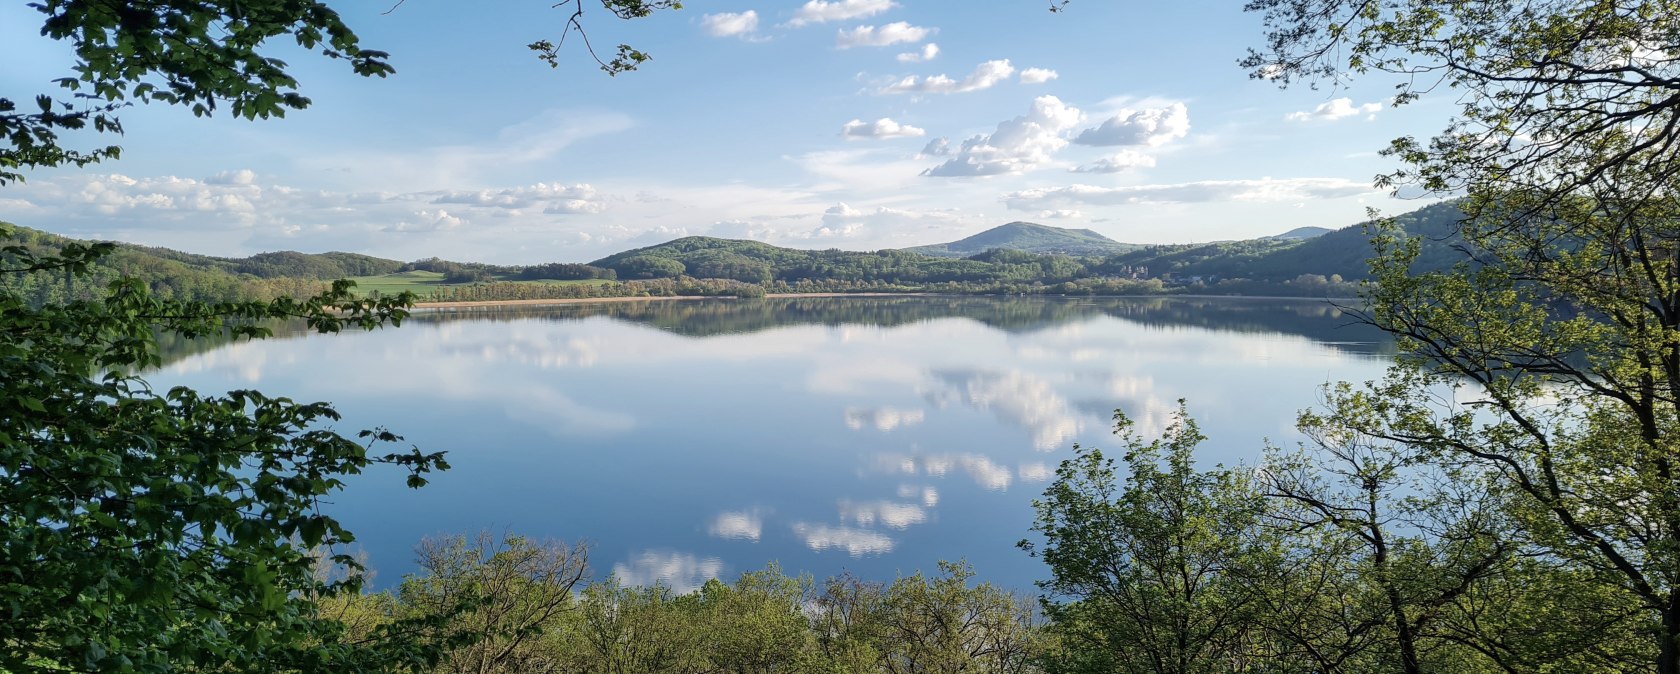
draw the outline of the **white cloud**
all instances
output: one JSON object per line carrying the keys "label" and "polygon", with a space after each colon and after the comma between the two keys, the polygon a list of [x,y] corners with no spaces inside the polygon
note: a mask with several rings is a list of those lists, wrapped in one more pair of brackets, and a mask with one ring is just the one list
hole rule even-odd
{"label": "white cloud", "polygon": [[746,37],[752,35],[758,28],[758,16],[755,10],[748,10],[743,12],[731,13],[708,14],[702,17],[701,26],[709,34],[715,37]]}
{"label": "white cloud", "polygon": [[1086,173],[1114,173],[1136,168],[1146,168],[1156,166],[1156,161],[1154,157],[1134,150],[1123,150],[1123,151],[1088,164],[1081,165],[1069,170],[1073,172]]}
{"label": "white cloud", "polygon": [[1064,103],[1054,96],[1042,96],[1036,99],[1027,114],[1001,123],[991,135],[968,138],[949,160],[923,172],[925,176],[950,177],[977,176],[1022,172],[1048,161],[1054,153],[1066,147],[1068,143],[1062,134],[1077,125],[1081,115],[1079,110]]}
{"label": "white cloud", "polygon": [[1085,204],[1096,205],[1152,204],[1167,203],[1198,203],[1232,201],[1271,202],[1335,198],[1373,194],[1377,192],[1367,183],[1335,178],[1302,178],[1211,181],[1114,187],[1081,185],[1053,188],[1035,188],[1006,194],[1003,199],[1009,208],[1017,210],[1037,210],[1048,206]]}
{"label": "white cloud", "polygon": [[405,220],[386,227],[384,231],[403,232],[437,232],[455,229],[466,223],[464,220],[440,209],[436,211],[421,210],[415,213],[413,220]]}
{"label": "white cloud", "polygon": [[859,119],[855,119],[842,126],[841,135],[848,138],[881,138],[918,137],[926,134],[925,130],[917,127],[899,123],[889,118],[882,118],[872,122],[865,123]]}
{"label": "white cloud", "polygon": [[843,49],[864,46],[886,46],[894,44],[920,42],[933,33],[933,29],[915,26],[901,21],[877,27],[872,25],[859,26],[852,29],[843,29],[838,32],[837,47]]}
{"label": "white cloud", "polygon": [[1075,138],[1073,142],[1086,145],[1105,146],[1136,145],[1159,146],[1185,136],[1190,128],[1186,106],[1180,102],[1175,102],[1165,107],[1136,110],[1125,110],[1105,120],[1097,127],[1086,129]]}
{"label": "white cloud", "polygon": [[231,171],[223,171],[203,181],[208,184],[221,185],[247,185],[255,183],[255,173],[248,169],[240,169]]}
{"label": "white cloud", "polygon": [[539,182],[528,186],[490,190],[462,191],[443,192],[432,201],[438,204],[457,204],[477,207],[519,210],[541,208],[543,213],[554,214],[598,213],[606,211],[606,204],[597,190],[591,185],[582,183],[571,185]]}
{"label": "white cloud", "polygon": [[878,206],[872,209],[855,208],[845,203],[841,203],[825,210],[821,217],[821,226],[813,233],[818,235],[853,237],[886,233],[901,233],[932,229],[953,230],[964,224],[965,219],[957,210],[912,210]]}
{"label": "white cloud", "polygon": [[925,156],[950,156],[953,152],[949,139],[944,137],[941,137],[930,140],[919,154]]}
{"label": "white cloud", "polygon": [[920,52],[905,52],[897,55],[897,60],[902,63],[912,63],[929,61],[937,57],[940,52],[940,47],[935,43],[930,42],[924,45]]}
{"label": "white cloud", "polygon": [[1300,122],[1311,121],[1334,121],[1360,115],[1366,115],[1368,119],[1374,119],[1376,115],[1384,107],[1379,103],[1369,103],[1355,106],[1350,98],[1343,97],[1332,100],[1317,106],[1311,111],[1294,112],[1285,116],[1287,120]]}
{"label": "white cloud", "polygon": [[1014,72],[1014,68],[1007,59],[985,61],[961,81],[955,80],[943,74],[920,78],[910,76],[881,88],[880,93],[935,93],[944,94],[972,92],[987,89],[1009,78]]}
{"label": "white cloud", "polygon": [[797,27],[812,24],[863,18],[875,15],[897,6],[892,0],[836,0],[831,2],[822,0],[811,0],[803,5],[788,22],[789,26]]}
{"label": "white cloud", "polygon": [[1034,216],[1039,219],[1076,219],[1083,218],[1084,214],[1081,211],[1069,209],[1041,210]]}
{"label": "white cloud", "polygon": [[1019,79],[1022,84],[1041,84],[1058,78],[1059,74],[1055,70],[1040,68],[1027,68],[1020,72]]}

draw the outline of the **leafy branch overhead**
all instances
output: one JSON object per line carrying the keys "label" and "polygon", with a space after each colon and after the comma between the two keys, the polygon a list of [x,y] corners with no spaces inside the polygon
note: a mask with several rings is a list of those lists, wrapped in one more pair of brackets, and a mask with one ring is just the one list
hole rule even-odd
{"label": "leafy branch overhead", "polygon": [[[56,80],[63,92],[0,97],[0,185],[22,180],[27,169],[68,165],[81,166],[120,156],[121,148],[112,144],[85,150],[69,149],[66,134],[83,130],[122,134],[118,111],[137,102],[187,106],[196,116],[210,116],[223,108],[244,119],[280,117],[309,105],[287,63],[273,56],[274,40],[289,40],[302,48],[348,64],[353,73],[366,77],[384,77],[395,72],[387,52],[364,48],[357,35],[327,2],[296,0],[161,0],[143,3],[42,0],[29,5],[44,16],[40,35],[72,45],[76,59],[70,75]],[[625,44],[604,59],[589,42],[583,24],[583,0],[565,0],[554,7],[572,6],[558,42],[538,41],[529,46],[550,65],[558,66],[561,46],[575,31],[592,57],[609,75],[633,70],[650,56]],[[604,8],[619,19],[635,19],[682,6],[674,0],[601,0]]]}

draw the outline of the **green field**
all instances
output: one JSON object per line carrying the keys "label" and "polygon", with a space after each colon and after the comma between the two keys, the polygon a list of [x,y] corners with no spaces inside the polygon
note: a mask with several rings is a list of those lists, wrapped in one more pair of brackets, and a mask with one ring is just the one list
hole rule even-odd
{"label": "green field", "polygon": [[[376,291],[382,295],[389,295],[407,291],[413,292],[423,297],[435,290],[446,288],[470,286],[474,283],[452,284],[443,282],[443,273],[415,270],[384,275],[355,277],[349,279],[356,283],[355,292],[361,296],[366,296]],[[510,282],[537,285],[597,285],[611,282],[603,279],[577,280],[540,280],[522,281],[497,279],[498,282]]]}

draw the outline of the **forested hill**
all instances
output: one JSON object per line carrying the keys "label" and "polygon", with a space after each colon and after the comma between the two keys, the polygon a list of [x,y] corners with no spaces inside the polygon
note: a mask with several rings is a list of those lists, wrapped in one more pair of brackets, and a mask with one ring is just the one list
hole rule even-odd
{"label": "forested hill", "polygon": [[939,258],[902,250],[861,251],[788,249],[752,241],[699,237],[687,237],[657,245],[626,251],[593,262],[589,265],[613,270],[620,280],[685,277],[735,280],[748,283],[787,283],[836,281],[912,285],[954,283],[1062,282],[1091,275],[1080,261],[1062,255],[1038,255],[1022,251],[996,250],[967,258]]}
{"label": "forested hill", "polygon": [[[0,282],[37,304],[89,296],[119,277],[134,277],[146,283],[157,294],[169,298],[204,301],[224,301],[313,294],[333,279],[393,273],[403,266],[401,262],[357,254],[337,252],[318,254],[290,252],[263,253],[244,258],[222,258],[159,248],[117,243],[114,251],[94,265],[87,276],[67,281],[59,275],[0,275]],[[12,236],[0,239],[0,245],[19,245],[40,251],[53,251],[76,240],[29,228],[12,226]]]}
{"label": "forested hill", "polygon": [[[404,262],[354,253],[336,252],[310,254],[291,251],[267,252],[241,258],[226,258],[184,252],[166,248],[117,243],[117,250],[107,260],[110,264],[138,269],[185,269],[203,272],[222,272],[235,275],[247,275],[263,279],[296,278],[323,280],[392,273],[403,267]],[[55,248],[73,240],[55,234],[13,225],[15,232],[9,243],[35,247]]]}
{"label": "forested hill", "polygon": [[1015,250],[1041,254],[1056,254],[1080,257],[1112,255],[1138,249],[1138,245],[1118,242],[1088,229],[1072,230],[1019,221],[1002,225],[954,242],[913,247],[905,249],[910,252],[939,257],[967,257],[997,249]]}
{"label": "forested hill", "polygon": [[[1341,277],[1350,280],[1366,278],[1368,271],[1367,260],[1372,253],[1364,222],[1304,239],[1283,236],[1215,243],[1147,247],[1107,258],[1107,265],[1145,269],[1148,276],[1171,275],[1178,278],[1231,279],[1240,278],[1263,282],[1282,282],[1307,274]],[[1445,268],[1460,257],[1453,249],[1455,224],[1464,214],[1452,201],[1432,205],[1395,217],[1396,222],[1410,235],[1421,239],[1421,254],[1414,267],[1420,270]]]}
{"label": "forested hill", "polygon": [[1309,239],[1326,234],[1334,230],[1326,228],[1313,226],[1302,226],[1280,234],[1265,238],[1282,239]]}
{"label": "forested hill", "polygon": [[[1154,294],[1173,292],[1347,297],[1358,289],[1351,283],[1365,277],[1370,249],[1365,229],[1359,224],[1315,236],[1299,230],[1278,236],[1204,244],[1137,246],[1121,244],[1088,232],[1014,223],[945,246],[1001,244],[1027,245],[1075,234],[1125,249],[1121,252],[1072,256],[995,247],[964,257],[932,256],[909,250],[854,251],[789,249],[753,241],[690,237],[612,255],[587,265],[556,263],[522,266],[503,266],[429,259],[407,263],[359,254],[276,252],[241,258],[224,258],[125,244],[96,266],[91,276],[69,285],[55,275],[0,276],[0,282],[38,303],[92,295],[121,275],[138,278],[166,297],[211,301],[313,294],[334,278],[353,278],[365,292],[414,291],[422,300],[543,299],[660,294],[746,294],[818,292],[911,292],[1091,295]],[[1438,204],[1396,218],[1422,245],[1419,269],[1443,268],[1458,258],[1449,236],[1462,213],[1452,204]],[[44,232],[18,227],[7,242],[51,250],[71,240]]]}

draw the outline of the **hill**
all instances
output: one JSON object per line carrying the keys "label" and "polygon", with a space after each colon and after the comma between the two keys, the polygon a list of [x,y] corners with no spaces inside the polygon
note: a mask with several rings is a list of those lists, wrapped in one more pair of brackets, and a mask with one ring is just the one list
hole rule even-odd
{"label": "hill", "polygon": [[[1239,241],[1169,246],[1152,246],[1106,258],[1101,268],[1105,271],[1121,268],[1145,268],[1149,276],[1199,277],[1211,279],[1243,278],[1264,282],[1282,282],[1307,274],[1327,276],[1338,275],[1347,280],[1364,279],[1368,274],[1367,260],[1372,253],[1363,222],[1304,239],[1279,236]],[[1445,268],[1462,257],[1453,249],[1455,225],[1464,214],[1452,201],[1428,206],[1396,217],[1396,221],[1407,233],[1421,240],[1421,253],[1413,268],[1421,270]]]}
{"label": "hill", "polygon": [[753,241],[695,236],[623,252],[594,261],[589,265],[612,270],[623,280],[687,277],[727,279],[751,283],[781,282],[789,284],[826,282],[877,283],[905,286],[941,283],[965,283],[1058,282],[1083,277],[1086,268],[1074,259],[1059,255],[1042,255],[1017,251],[998,251],[969,258],[936,257],[906,250],[857,251],[788,249]]}
{"label": "hill", "polygon": [[1127,252],[1140,247],[1132,244],[1120,243],[1088,229],[1065,229],[1018,221],[1002,225],[954,242],[907,248],[906,251],[939,257],[968,257],[995,249],[1014,250],[1040,254],[1055,254],[1073,256],[1101,256]]}
{"label": "hill", "polygon": [[1335,231],[1328,228],[1312,226],[1305,226],[1293,229],[1283,233],[1264,238],[1287,240],[1301,240],[1313,238]]}

